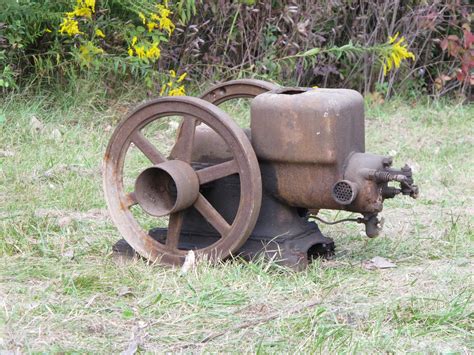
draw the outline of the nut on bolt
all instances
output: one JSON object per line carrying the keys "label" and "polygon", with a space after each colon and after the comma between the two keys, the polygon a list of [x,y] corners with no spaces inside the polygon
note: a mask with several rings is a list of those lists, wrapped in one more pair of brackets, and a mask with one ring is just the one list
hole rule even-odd
{"label": "nut on bolt", "polygon": [[384,157],[382,161],[382,165],[385,167],[389,167],[391,166],[393,162],[393,158],[391,157]]}

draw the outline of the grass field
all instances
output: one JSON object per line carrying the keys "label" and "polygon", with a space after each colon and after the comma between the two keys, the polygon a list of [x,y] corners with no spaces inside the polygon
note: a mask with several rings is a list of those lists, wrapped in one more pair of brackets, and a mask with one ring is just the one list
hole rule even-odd
{"label": "grass field", "polygon": [[[474,107],[437,103],[424,104],[395,102],[367,108],[367,151],[394,155],[397,167],[406,162],[412,165],[421,193],[419,200],[400,198],[386,202],[383,214],[386,220],[382,237],[371,240],[363,236],[359,225],[322,226],[322,231],[336,240],[337,252],[332,260],[314,262],[306,271],[297,273],[264,261],[246,263],[236,260],[213,266],[202,264],[184,275],[177,269],[150,265],[141,260],[124,262],[112,257],[111,246],[121,237],[107,216],[101,189],[100,164],[111,129],[128,109],[131,99],[118,100],[99,107],[85,100],[76,105],[64,105],[39,98],[31,101],[21,97],[10,97],[0,102],[0,351],[41,352],[155,352],[318,352],[435,352],[468,354],[474,351],[473,263],[474,169]],[[388,258],[396,264],[396,269],[368,270],[363,263],[376,256]],[[322,211],[322,217],[336,219],[336,212]],[[235,115],[245,104],[227,108]]]}

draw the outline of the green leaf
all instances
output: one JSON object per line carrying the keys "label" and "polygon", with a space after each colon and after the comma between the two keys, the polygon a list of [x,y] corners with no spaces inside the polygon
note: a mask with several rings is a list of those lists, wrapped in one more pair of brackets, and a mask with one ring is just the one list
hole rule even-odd
{"label": "green leaf", "polygon": [[160,293],[158,293],[156,297],[154,299],[150,304],[149,306],[154,305],[160,301],[161,301],[162,297],[162,294]]}
{"label": "green leaf", "polygon": [[318,54],[319,53],[321,49],[316,47],[317,48],[313,48],[305,52],[298,56],[302,56],[304,57],[309,56],[313,56]]}
{"label": "green leaf", "polygon": [[6,122],[6,118],[5,114],[1,113],[0,114],[0,124],[2,124]]}
{"label": "green leaf", "polygon": [[133,310],[129,308],[125,308],[122,313],[123,318],[128,319],[133,317],[134,315],[134,314]]}

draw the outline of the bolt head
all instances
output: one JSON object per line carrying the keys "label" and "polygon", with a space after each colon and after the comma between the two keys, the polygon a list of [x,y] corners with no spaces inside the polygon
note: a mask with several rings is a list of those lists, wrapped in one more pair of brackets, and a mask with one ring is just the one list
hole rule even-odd
{"label": "bolt head", "polygon": [[382,164],[384,167],[388,167],[391,166],[393,162],[393,158],[391,157],[386,157],[382,159]]}

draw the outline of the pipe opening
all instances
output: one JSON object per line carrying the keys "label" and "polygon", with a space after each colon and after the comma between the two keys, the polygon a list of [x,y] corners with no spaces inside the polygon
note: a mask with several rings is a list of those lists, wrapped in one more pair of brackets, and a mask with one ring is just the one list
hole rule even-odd
{"label": "pipe opening", "polygon": [[155,167],[153,168],[147,169],[141,173],[137,179],[135,193],[141,207],[148,213],[157,216],[165,215],[171,212],[175,207],[177,199],[177,189],[176,184],[171,175],[167,172],[159,168]]}
{"label": "pipe opening", "polygon": [[178,212],[191,206],[197,198],[199,193],[199,180],[193,168],[187,163],[177,160],[171,160],[146,169],[137,178],[135,184],[135,195],[138,203],[148,214],[160,217],[171,213]]}

